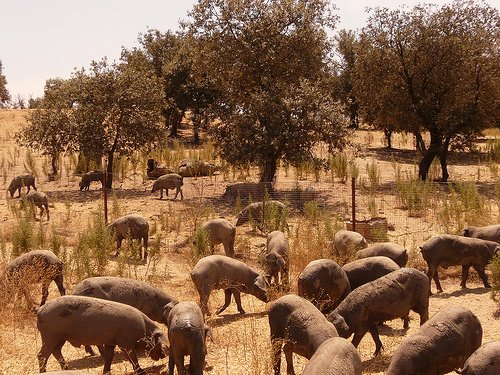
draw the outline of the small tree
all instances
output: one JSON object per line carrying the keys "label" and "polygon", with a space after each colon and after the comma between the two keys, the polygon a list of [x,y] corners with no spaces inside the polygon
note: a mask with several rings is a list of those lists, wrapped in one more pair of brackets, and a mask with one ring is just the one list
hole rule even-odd
{"label": "small tree", "polygon": [[10,100],[10,94],[6,87],[7,85],[7,81],[5,75],[2,74],[3,66],[2,67],[2,62],[0,59],[0,108],[7,104]]}
{"label": "small tree", "polygon": [[105,59],[100,62],[92,62],[90,71],[88,73],[83,69],[74,73],[72,80],[75,94],[74,119],[73,127],[80,150],[85,150],[87,155],[107,156],[108,188],[112,187],[113,161],[115,154],[126,155],[158,140],[161,136],[161,129],[159,122],[162,105],[162,95],[161,88],[155,75],[149,68],[136,60],[132,60],[125,63],[109,65]]}

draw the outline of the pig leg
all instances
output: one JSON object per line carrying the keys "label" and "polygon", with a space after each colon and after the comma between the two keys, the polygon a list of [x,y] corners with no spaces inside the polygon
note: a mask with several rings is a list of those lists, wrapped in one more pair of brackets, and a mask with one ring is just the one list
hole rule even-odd
{"label": "pig leg", "polygon": [[461,284],[460,284],[462,289],[466,289],[466,282],[468,278],[469,273],[470,265],[462,265],[462,277]]}
{"label": "pig leg", "polygon": [[[363,324],[356,329],[352,342],[353,346],[354,346],[357,348],[361,340],[366,333],[367,331],[367,329]],[[375,324],[374,324],[375,326],[377,325]],[[377,333],[378,335],[378,330]]]}
{"label": "pig leg", "polygon": [[[223,312],[229,305],[231,301],[231,297],[233,293],[235,290],[231,288],[227,288],[229,289],[225,289],[224,294],[225,292],[225,301],[224,303],[216,312],[217,315]],[[235,295],[235,300],[236,298],[236,293]],[[240,306],[238,306],[238,310],[239,308]],[[241,305],[241,301],[240,304]]]}
{"label": "pig leg", "polygon": [[402,317],[401,318],[403,321],[403,327],[404,329],[408,329],[409,327],[409,321],[410,321],[409,317],[409,313],[406,314]]}
{"label": "pig leg", "polygon": [[376,348],[375,351],[374,356],[377,356],[382,348],[382,343],[379,336],[378,328],[377,324],[373,324],[369,329],[371,335],[375,343]]}
{"label": "pig leg", "polygon": [[205,284],[200,287],[197,284],[197,288],[200,298],[200,306],[204,314],[208,314],[209,313],[208,308],[208,303],[209,297],[211,293],[212,287],[210,284]]}
{"label": "pig leg", "polygon": [[57,286],[61,296],[65,295],[65,289],[63,283],[63,274],[61,273],[55,277],[54,282],[55,282]]}
{"label": "pig leg", "polygon": [[[174,353],[171,350],[171,355],[173,359],[172,367],[172,371],[169,373],[172,375],[174,374],[173,369],[173,364],[175,363],[176,368],[179,375],[183,375],[187,374],[187,370],[184,364],[184,355],[178,352]],[[170,363],[169,361],[169,365],[170,367]]]}
{"label": "pig leg", "polygon": [[48,359],[52,353],[53,349],[56,345],[52,342],[47,343],[42,337],[42,346],[40,350],[37,355],[37,357],[39,365],[39,372],[46,372],[46,367]]}
{"label": "pig leg", "polygon": [[240,314],[245,314],[245,312],[243,308],[242,309],[241,298],[241,293],[239,290],[235,289],[233,289],[233,294],[235,298],[235,301],[237,305],[238,310]]}
{"label": "pig leg", "polygon": [[427,272],[427,275],[429,279],[429,283],[431,279],[435,282],[438,294],[439,293],[443,291],[443,290],[440,283],[437,268],[437,266],[431,265],[429,265],[429,268]]}
{"label": "pig leg", "polygon": [[48,291],[51,280],[43,280],[42,283],[42,297],[41,301],[40,306],[43,306],[45,303],[48,297],[49,291]]}
{"label": "pig leg", "polygon": [[114,356],[114,351],[115,345],[105,345],[104,350],[104,362],[103,373],[104,375],[109,374],[111,373],[110,368],[111,368],[111,364]]}
{"label": "pig leg", "polygon": [[283,342],[283,340],[279,338],[275,338],[277,337],[276,333],[273,334],[273,327],[271,327],[271,341],[273,357],[273,365],[274,373],[275,375],[279,375],[280,374],[281,362],[281,354]]}
{"label": "pig leg", "polygon": [[283,350],[284,352],[287,365],[287,375],[295,375],[293,364],[293,358],[292,353],[293,355],[292,349],[289,343],[285,343],[284,347],[283,345]]}
{"label": "pig leg", "polygon": [[128,350],[121,348],[121,349],[125,354],[132,365],[134,370],[134,373],[140,375],[145,374],[145,371],[140,367],[136,353],[134,350]]}
{"label": "pig leg", "polygon": [[480,277],[483,282],[485,288],[491,288],[491,286],[488,281],[487,277],[485,273],[484,267],[478,265],[474,265],[474,268]]}
{"label": "pig leg", "polygon": [[91,356],[95,356],[96,354],[90,345],[85,345],[85,349],[86,353],[90,355]]}
{"label": "pig leg", "polygon": [[168,370],[167,374],[169,375],[173,375],[174,373],[175,362],[174,359],[174,351],[171,345],[170,350],[169,357]]}
{"label": "pig leg", "polygon": [[69,369],[69,367],[66,362],[63,356],[62,355],[61,350],[63,346],[66,341],[65,340],[61,340],[56,346],[52,352],[54,356],[57,360],[61,366],[62,369],[65,370]]}

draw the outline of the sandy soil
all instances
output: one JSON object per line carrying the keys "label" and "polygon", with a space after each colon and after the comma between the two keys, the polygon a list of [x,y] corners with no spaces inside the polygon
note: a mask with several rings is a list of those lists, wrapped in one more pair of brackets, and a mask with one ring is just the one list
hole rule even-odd
{"label": "sandy soil", "polygon": [[[235,206],[218,199],[227,184],[238,180],[235,175],[187,179],[184,188],[185,201],[158,200],[158,195],[150,195],[151,181],[143,180],[143,170],[134,174],[130,173],[115,183],[115,193],[109,197],[110,219],[119,214],[140,213],[151,222],[163,220],[161,255],[155,264],[138,264],[126,263],[123,276],[138,278],[154,283],[181,300],[199,300],[189,276],[192,265],[190,240],[196,220],[207,215],[217,216],[222,215],[234,222]],[[212,316],[207,320],[214,332],[214,342],[208,342],[206,374],[214,375],[271,374],[269,327],[266,312],[269,306],[246,294],[242,299],[247,314],[239,315],[233,303],[221,316]],[[52,203],[50,224],[43,220],[40,225],[48,233],[55,231],[63,238],[69,251],[77,242],[79,233],[84,232],[93,211],[102,207],[102,191],[99,183],[92,183],[90,192],[79,192],[78,187],[79,177],[67,173],[64,166],[61,180],[50,182],[42,172],[44,156],[35,154],[40,175],[36,185],[48,195]],[[36,356],[41,344],[35,317],[26,309],[21,300],[12,300],[0,306],[0,374],[36,374],[38,366]],[[452,272],[443,281],[444,293],[431,296],[430,316],[449,304],[460,304],[469,308],[478,316],[483,326],[483,342],[500,340],[500,322],[494,317],[499,308],[475,277],[464,291],[460,289],[457,274]],[[17,148],[12,136],[24,121],[22,111],[0,110],[0,167],[4,191],[13,177],[26,171],[26,150]],[[383,374],[395,349],[402,340],[418,328],[418,316],[412,313],[409,331],[403,330],[401,320],[391,321],[381,328],[381,339],[385,348],[380,356],[373,358],[374,344],[369,334],[364,337],[359,347],[365,369],[363,374]],[[384,181],[394,180],[394,169],[382,146],[380,133],[361,131],[356,136],[357,147],[351,150],[364,174],[368,163],[375,159]],[[266,237],[247,226],[238,228],[237,252],[238,258],[258,268],[257,258]],[[88,357],[82,348],[73,348],[67,343],[62,350],[72,369],[81,369],[97,374],[103,373],[101,357]],[[450,162],[454,178],[475,179],[479,173],[487,182],[492,180],[486,165],[479,165],[475,157],[471,155],[467,162]],[[12,233],[17,223],[10,205],[18,200],[2,199],[0,203],[0,232],[4,239],[6,252],[10,251]],[[317,183],[311,174],[299,181],[292,173],[288,176],[281,170],[277,183],[290,189],[299,184],[307,183],[320,188],[329,183],[331,190],[344,190],[347,197],[349,186],[337,183],[332,188],[325,173]],[[404,167],[410,169],[414,167],[414,157],[409,140],[402,137],[396,141],[398,162]],[[167,359],[158,362],[142,357],[139,362],[150,374],[166,374]],[[113,374],[132,374],[132,368],[123,355],[117,351],[112,367]],[[223,292],[217,291],[211,297],[209,306],[212,311],[223,302]],[[79,280],[72,272],[65,278],[68,292]],[[294,355],[296,373],[300,373],[307,360]],[[292,233],[300,221],[300,210],[292,210]],[[47,371],[55,371],[61,369],[55,359],[50,357]],[[49,300],[58,297],[57,288],[51,285]],[[33,292],[36,299],[40,299],[40,291],[36,286]],[[291,276],[294,281],[298,274],[296,269]],[[396,227],[396,232],[407,230]],[[292,292],[296,291],[296,286],[292,286]],[[1,261],[6,262],[7,254]]]}

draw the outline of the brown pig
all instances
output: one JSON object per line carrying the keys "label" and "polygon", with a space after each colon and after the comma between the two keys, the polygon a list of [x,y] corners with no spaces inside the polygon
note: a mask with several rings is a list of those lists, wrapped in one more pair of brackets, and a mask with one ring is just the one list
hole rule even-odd
{"label": "brown pig", "polygon": [[39,372],[45,372],[48,358],[52,353],[63,369],[67,370],[68,366],[60,351],[67,340],[74,346],[89,345],[104,345],[104,374],[109,373],[116,345],[124,352],[131,363],[135,372],[139,374],[144,374],[138,363],[136,351],[146,352],[154,361],[166,357],[167,339],[159,327],[143,313],[133,307],[120,303],[89,297],[67,295],[48,302],[37,310],[37,327],[41,335],[42,346],[38,354]]}
{"label": "brown pig", "polygon": [[193,269],[190,274],[198,292],[200,297],[200,304],[203,312],[208,314],[208,299],[213,289],[224,289],[225,293],[225,303],[216,312],[217,315],[224,311],[229,305],[231,301],[231,296],[234,295],[238,310],[243,315],[245,312],[241,305],[241,292],[247,293],[253,295],[262,301],[268,302],[267,285],[264,277],[243,262],[226,256],[218,255],[210,255],[199,260]]}

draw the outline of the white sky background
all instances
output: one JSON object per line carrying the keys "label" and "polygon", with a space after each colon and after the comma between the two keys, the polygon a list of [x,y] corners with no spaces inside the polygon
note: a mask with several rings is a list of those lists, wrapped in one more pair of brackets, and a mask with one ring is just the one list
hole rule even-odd
{"label": "white sky background", "polygon": [[[42,97],[46,79],[59,77],[67,80],[75,69],[87,68],[92,60],[98,61],[105,57],[111,62],[119,59],[122,47],[129,49],[138,46],[137,38],[140,33],[144,33],[150,28],[164,32],[168,30],[178,31],[178,20],[187,19],[187,14],[198,0],[11,0],[0,0],[0,59],[3,65],[2,74],[7,78],[7,87],[14,101],[19,95],[25,99]],[[441,5],[452,1],[446,0],[403,0],[330,0],[339,9],[335,12],[341,17],[336,30],[345,29],[355,30],[364,26],[368,15],[364,8],[381,6],[394,9],[404,4],[411,7],[420,3],[432,3]],[[489,5],[500,9],[500,0],[487,0]]]}

